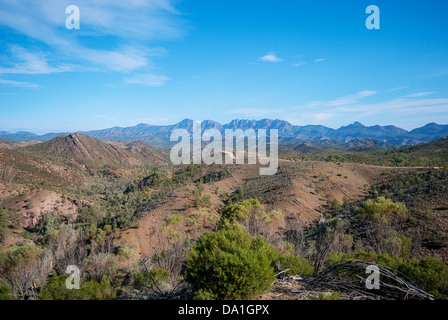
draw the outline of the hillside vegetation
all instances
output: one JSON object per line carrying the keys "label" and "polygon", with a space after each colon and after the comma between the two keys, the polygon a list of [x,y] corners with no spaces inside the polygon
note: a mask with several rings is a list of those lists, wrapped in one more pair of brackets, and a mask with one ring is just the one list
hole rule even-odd
{"label": "hillside vegetation", "polygon": [[[219,299],[424,299],[446,298],[448,294],[448,174],[446,167],[447,138],[422,145],[392,149],[381,146],[339,148],[308,145],[308,153],[285,149],[276,176],[259,176],[259,166],[224,165],[220,166],[193,165],[173,166],[166,162],[167,156],[162,150],[139,142],[105,142],[80,134],[68,134],[46,142],[25,147],[0,149],[0,299],[138,299],[142,298]],[[370,293],[359,286],[356,276],[366,277],[365,266],[376,263],[390,286],[379,293]],[[74,292],[65,287],[67,265],[76,265],[81,271],[81,290]]]}

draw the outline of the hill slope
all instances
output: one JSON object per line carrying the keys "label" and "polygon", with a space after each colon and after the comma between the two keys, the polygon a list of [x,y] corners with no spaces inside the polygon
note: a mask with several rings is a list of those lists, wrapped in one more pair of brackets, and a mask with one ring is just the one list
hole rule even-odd
{"label": "hill slope", "polygon": [[156,147],[140,141],[130,142],[124,142],[110,141],[109,144],[119,147],[132,154],[137,155],[141,157],[146,160],[156,163],[167,163],[169,160],[169,156],[166,151]]}
{"label": "hill slope", "polygon": [[28,150],[40,154],[49,156],[73,158],[106,163],[120,163],[137,164],[141,161],[120,147],[119,147],[79,133],[74,133],[66,135],[61,135],[47,142],[31,146],[25,148]]}

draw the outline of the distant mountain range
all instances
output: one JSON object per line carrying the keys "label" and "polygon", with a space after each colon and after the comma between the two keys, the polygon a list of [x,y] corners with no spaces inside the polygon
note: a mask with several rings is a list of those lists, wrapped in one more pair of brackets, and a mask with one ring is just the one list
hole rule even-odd
{"label": "distant mountain range", "polygon": [[[211,120],[202,121],[201,125],[203,130],[214,128],[222,132],[226,129],[268,129],[278,129],[280,141],[300,143],[304,142],[328,145],[338,145],[343,144],[355,146],[366,145],[373,145],[377,146],[384,145],[414,145],[435,140],[448,136],[448,125],[442,125],[434,123],[429,123],[425,126],[408,131],[392,125],[384,126],[366,126],[358,122],[335,129],[330,128],[320,125],[297,126],[283,120],[264,119],[260,120],[246,120],[236,119],[224,125]],[[86,135],[105,141],[140,141],[162,147],[170,144],[169,140],[171,132],[175,129],[185,129],[192,133],[194,120],[186,119],[176,124],[160,126],[144,124],[140,124],[132,127],[115,127],[106,129],[81,132]],[[0,139],[16,141],[48,141],[62,134],[68,134],[68,132],[39,135],[28,132],[20,132],[12,133],[0,130]]]}

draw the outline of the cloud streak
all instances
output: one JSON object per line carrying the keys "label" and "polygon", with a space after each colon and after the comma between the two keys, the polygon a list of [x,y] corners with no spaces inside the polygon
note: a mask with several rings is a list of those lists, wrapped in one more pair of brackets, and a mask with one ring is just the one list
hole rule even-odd
{"label": "cloud streak", "polygon": [[[38,0],[34,1],[16,0],[2,2],[0,9],[0,24],[9,28],[41,43],[45,49],[45,53],[38,50],[26,50],[16,45],[11,46],[11,55],[5,64],[0,63],[0,73],[23,74],[45,74],[72,71],[73,69],[84,70],[127,72],[151,67],[151,58],[155,55],[163,54],[163,50],[151,48],[148,44],[153,40],[178,38],[184,34],[187,27],[184,21],[180,19],[180,13],[175,9],[170,0],[118,0],[102,1],[79,0],[75,3],[80,9],[81,30],[66,30],[65,21],[68,16],[65,12],[65,8],[73,2],[66,0]],[[95,41],[84,42],[85,37],[100,39],[107,37],[107,42],[102,41],[102,49],[95,45]],[[60,66],[51,66],[56,64],[47,61],[57,61]],[[66,63],[60,61],[70,61],[70,66]]]}
{"label": "cloud streak", "polygon": [[39,85],[31,83],[15,81],[10,80],[0,79],[0,86],[9,87],[21,87],[32,88],[36,88],[40,87]]}
{"label": "cloud streak", "polygon": [[[373,96],[378,92],[371,90],[365,90],[360,92],[328,101],[314,101],[302,106],[288,108],[293,112],[288,113],[289,121],[296,124],[322,124],[326,123],[341,124],[347,123],[347,121],[369,121],[376,118],[386,119],[395,117],[399,117],[403,123],[412,122],[416,123],[416,116],[427,119],[431,115],[437,114],[444,115],[448,109],[448,98],[427,99],[421,98],[432,93],[428,92],[423,92],[409,95],[403,98],[396,98],[383,101],[368,103],[361,102],[362,98]],[[448,121],[445,115],[440,121]]]}
{"label": "cloud streak", "polygon": [[417,97],[420,97],[432,94],[432,92],[418,92],[420,93],[416,93],[405,96],[411,98]]}
{"label": "cloud streak", "polygon": [[12,67],[0,67],[0,74],[49,74],[54,73],[72,71],[71,67],[64,65],[59,66],[55,67],[50,66],[46,57],[42,52],[33,52],[19,46],[15,45],[10,47],[11,57],[14,59],[7,61]]}
{"label": "cloud streak", "polygon": [[136,84],[153,87],[159,87],[165,85],[168,80],[170,80],[168,77],[155,75],[146,74],[144,75],[139,75],[132,78],[128,78],[124,81],[129,84]]}
{"label": "cloud streak", "polygon": [[346,105],[353,104],[357,102],[361,99],[367,97],[373,96],[374,95],[378,93],[375,91],[369,90],[365,90],[355,94],[346,96],[335,99],[324,104],[328,107]]}
{"label": "cloud streak", "polygon": [[270,62],[274,63],[281,62],[282,60],[282,59],[276,56],[275,53],[268,53],[268,54],[264,56],[259,58],[260,61]]}

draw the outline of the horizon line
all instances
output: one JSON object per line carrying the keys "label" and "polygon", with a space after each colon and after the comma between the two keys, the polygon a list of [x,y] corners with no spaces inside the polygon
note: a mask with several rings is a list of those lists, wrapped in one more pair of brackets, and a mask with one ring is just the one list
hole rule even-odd
{"label": "horizon line", "polygon": [[80,133],[84,133],[94,131],[99,131],[116,128],[130,128],[139,126],[143,125],[155,127],[167,127],[176,125],[181,123],[185,121],[194,121],[202,123],[202,122],[211,121],[219,124],[223,126],[227,125],[236,120],[241,121],[253,121],[257,122],[265,120],[276,121],[280,121],[285,122],[295,127],[318,126],[322,126],[334,130],[338,130],[343,127],[344,127],[358,123],[365,127],[372,127],[379,126],[383,127],[392,126],[409,132],[416,129],[421,128],[430,124],[434,124],[438,125],[443,126],[448,124],[440,124],[434,121],[425,124],[419,127],[416,127],[410,130],[404,129],[396,125],[392,124],[379,125],[379,124],[370,125],[365,125],[359,121],[355,121],[351,123],[335,128],[320,124],[309,124],[299,125],[293,124],[287,120],[267,118],[263,118],[258,120],[254,119],[240,118],[236,118],[226,123],[222,123],[215,120],[207,119],[201,121],[188,118],[184,119],[172,124],[155,125],[147,123],[139,123],[135,125],[127,126],[113,126],[100,129],[81,130],[69,131],[57,131],[59,130],[52,131],[38,130],[41,132],[46,132],[44,133],[37,133],[32,129],[21,129],[16,131],[0,130],[0,133],[7,133],[11,134],[24,133],[30,133],[39,136],[43,136],[49,134],[61,134]]}

